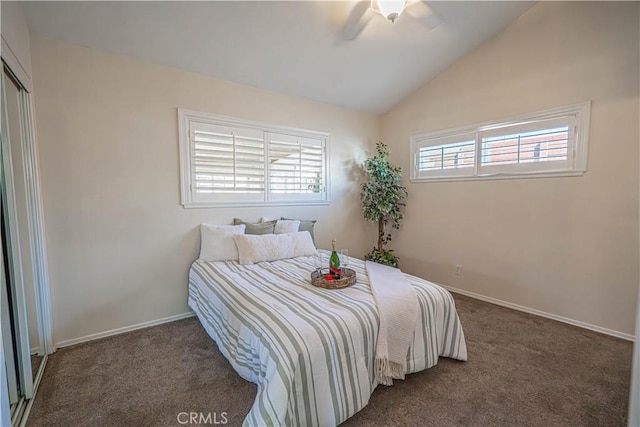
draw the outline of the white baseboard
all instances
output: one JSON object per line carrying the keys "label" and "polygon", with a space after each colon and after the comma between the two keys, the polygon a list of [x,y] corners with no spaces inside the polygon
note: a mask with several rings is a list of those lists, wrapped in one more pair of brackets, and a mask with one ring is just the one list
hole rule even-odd
{"label": "white baseboard", "polygon": [[[479,294],[469,291],[449,286],[442,284],[438,284],[451,292],[458,293],[476,299],[512,309],[547,318],[619,338],[634,342],[636,337],[633,335],[605,328],[580,321],[557,315],[520,305]],[[124,327],[59,342],[55,346],[56,349],[94,340],[131,331],[145,328],[183,319],[195,316],[194,312],[189,312],[180,314],[150,321]]]}
{"label": "white baseboard", "polygon": [[94,340],[110,336],[132,331],[158,325],[191,317],[195,316],[194,311],[180,314],[128,326],[106,331],[72,339],[66,340],[56,343],[55,348],[56,349]]}
{"label": "white baseboard", "polygon": [[586,329],[623,339],[634,342],[636,336],[629,334],[605,328],[569,318],[553,314],[539,310],[516,304],[490,297],[479,294],[469,291],[448,286],[443,284],[438,284],[451,292],[457,293],[476,299],[512,309],[547,318],[576,326]]}

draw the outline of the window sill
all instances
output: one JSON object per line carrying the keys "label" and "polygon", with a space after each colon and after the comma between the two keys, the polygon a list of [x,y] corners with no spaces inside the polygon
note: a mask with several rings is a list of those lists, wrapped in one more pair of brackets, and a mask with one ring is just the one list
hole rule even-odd
{"label": "window sill", "polygon": [[475,181],[514,179],[548,178],[571,177],[575,177],[582,176],[586,171],[568,171],[566,172],[541,172],[531,173],[511,174],[501,173],[482,175],[449,177],[415,178],[410,179],[410,183],[441,182]]}
{"label": "window sill", "polygon": [[182,206],[186,209],[211,208],[244,207],[267,207],[290,206],[317,206],[330,205],[331,201],[327,200],[321,201],[307,201],[301,202],[289,201],[267,202],[220,202],[182,203]]}

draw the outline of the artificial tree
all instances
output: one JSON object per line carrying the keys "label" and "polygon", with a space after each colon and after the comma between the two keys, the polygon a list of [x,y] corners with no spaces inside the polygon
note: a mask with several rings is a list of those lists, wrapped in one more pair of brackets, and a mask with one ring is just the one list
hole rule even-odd
{"label": "artificial tree", "polygon": [[376,262],[394,267],[398,267],[398,260],[391,249],[384,248],[391,240],[391,234],[386,231],[387,224],[391,223],[392,228],[399,229],[403,216],[402,211],[406,204],[407,192],[406,188],[401,185],[402,181],[401,167],[391,165],[388,160],[389,151],[385,143],[380,142],[376,143],[376,155],[365,160],[364,168],[368,179],[362,184],[361,198],[363,207],[364,219],[378,223],[378,235],[377,246],[364,258]]}

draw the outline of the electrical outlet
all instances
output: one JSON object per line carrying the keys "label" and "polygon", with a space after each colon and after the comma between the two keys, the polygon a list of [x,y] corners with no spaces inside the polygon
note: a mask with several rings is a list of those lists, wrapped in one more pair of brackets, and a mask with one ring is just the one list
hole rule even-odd
{"label": "electrical outlet", "polygon": [[455,268],[455,275],[460,276],[462,271],[462,266],[460,265],[456,265]]}

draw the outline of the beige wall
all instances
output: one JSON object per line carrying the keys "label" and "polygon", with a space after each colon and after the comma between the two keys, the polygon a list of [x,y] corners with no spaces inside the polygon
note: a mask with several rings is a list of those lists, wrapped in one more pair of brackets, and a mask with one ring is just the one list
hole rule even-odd
{"label": "beige wall", "polygon": [[[228,224],[234,216],[253,221],[262,216],[286,216],[318,219],[316,230],[319,246],[326,248],[334,236],[357,256],[362,256],[370,244],[365,238],[352,162],[365,156],[364,151],[379,138],[379,117],[281,95],[245,86],[33,36],[32,53],[36,113],[54,322],[54,341],[59,342],[187,312],[187,272],[199,249],[198,224],[204,222]],[[177,118],[178,107],[331,133],[332,206],[252,208],[185,209],[180,205]]]}
{"label": "beige wall", "polygon": [[[409,171],[409,135],[464,125],[585,101],[592,100],[588,172],[582,177],[408,184],[409,195],[405,225],[393,243],[404,270],[446,285],[627,334],[634,334],[635,307],[638,294],[638,213],[639,89],[639,4],[603,2],[573,3],[541,2],[486,44],[472,52],[382,117],[383,138],[391,147],[393,160]],[[462,276],[453,275],[456,263],[463,266]]]}

